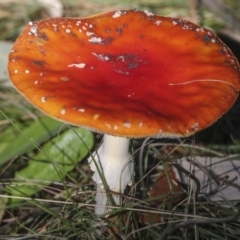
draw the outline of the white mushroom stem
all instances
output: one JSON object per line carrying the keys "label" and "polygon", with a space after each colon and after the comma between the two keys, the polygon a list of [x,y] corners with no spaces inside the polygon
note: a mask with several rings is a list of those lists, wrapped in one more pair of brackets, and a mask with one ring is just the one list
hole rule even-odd
{"label": "white mushroom stem", "polygon": [[[130,140],[127,138],[108,135],[105,134],[102,144],[97,151],[93,153],[89,159],[91,169],[94,173],[92,178],[96,182],[97,186],[96,202],[95,213],[99,215],[107,212],[107,208],[105,207],[107,204],[111,204],[108,199],[102,179],[104,178],[109,190],[122,194],[127,185],[131,183],[132,176],[133,172],[133,165],[131,156],[129,152],[129,144]],[[112,194],[112,196],[117,206],[121,204],[121,199],[120,194]]]}

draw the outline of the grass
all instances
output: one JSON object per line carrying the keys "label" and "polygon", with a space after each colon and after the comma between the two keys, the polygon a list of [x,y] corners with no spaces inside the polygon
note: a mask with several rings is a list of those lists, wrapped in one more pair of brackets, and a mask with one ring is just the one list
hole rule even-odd
{"label": "grass", "polygon": [[[112,206],[111,215],[107,218],[97,218],[93,212],[95,188],[87,160],[85,155],[97,148],[101,140],[101,135],[95,134],[93,139],[89,134],[87,138],[74,128],[44,118],[43,114],[35,109],[10,87],[5,85],[1,78],[0,87],[0,222],[0,239],[96,239],[229,239],[240,239],[239,206],[239,200],[231,201],[226,196],[222,197],[222,201],[214,201],[212,197],[206,193],[206,186],[211,185],[214,190],[232,186],[235,192],[239,193],[239,185],[231,182],[227,177],[229,172],[222,176],[217,176],[202,166],[200,159],[213,159],[217,157],[220,161],[227,162],[239,160],[240,152],[240,105],[238,101],[230,112],[219,121],[211,127],[187,139],[162,139],[132,140],[132,149],[135,165],[135,178],[133,184],[127,189],[128,195],[124,195],[124,205],[120,207]],[[126,1],[78,1],[63,1],[65,16],[85,16],[112,9],[132,8],[147,9],[159,14],[185,17],[189,18],[190,12],[187,1]],[[21,4],[17,1],[0,5],[0,39],[6,41],[14,41],[24,27],[28,22],[48,16],[47,12],[35,2],[30,4],[25,3]],[[200,17],[207,16],[199,21],[218,30],[224,28],[224,24],[220,20],[214,21],[210,20],[215,13],[203,8]],[[181,187],[170,180],[172,176],[172,168],[177,168],[180,174],[188,177],[188,183]],[[224,1],[235,20],[238,6],[235,1]],[[185,170],[176,162],[183,157],[188,158],[191,163],[191,169]],[[78,142],[79,149],[73,148],[73,142],[66,148],[68,141],[64,142],[65,135],[72,137],[74,142]],[[199,172],[204,172],[209,179],[204,186],[200,186]],[[50,172],[40,176],[36,174],[43,169],[54,169],[56,174],[52,180]],[[235,177],[239,177],[237,168]],[[61,148],[62,141],[65,147]]]}

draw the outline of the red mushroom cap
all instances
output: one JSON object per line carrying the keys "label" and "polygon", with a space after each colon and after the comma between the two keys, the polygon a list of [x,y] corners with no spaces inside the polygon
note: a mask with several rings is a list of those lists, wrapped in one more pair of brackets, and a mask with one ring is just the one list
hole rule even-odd
{"label": "red mushroom cap", "polygon": [[225,113],[233,104],[239,94],[240,84],[240,67],[235,57],[226,45],[212,32],[187,21],[175,18],[170,18],[154,15],[148,12],[130,10],[111,12],[80,19],[64,18],[56,18],[30,23],[16,41],[9,57],[9,74],[14,85],[24,96],[38,108],[50,116],[69,123],[105,133],[121,136],[137,137],[162,135],[187,136],[210,125]]}

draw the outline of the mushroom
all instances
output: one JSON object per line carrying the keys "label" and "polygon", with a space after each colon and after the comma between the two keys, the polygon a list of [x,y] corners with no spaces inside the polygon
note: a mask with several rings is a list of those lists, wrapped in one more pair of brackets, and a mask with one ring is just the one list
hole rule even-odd
{"label": "mushroom", "polygon": [[102,205],[95,208],[96,214],[101,214],[107,211],[107,206],[106,188],[114,192],[112,196],[118,206],[121,202],[120,194],[131,181],[133,169],[132,159],[129,150],[129,138],[159,137],[187,137],[209,126],[228,111],[238,97],[240,86],[240,67],[235,57],[227,46],[211,31],[182,19],[157,16],[147,11],[121,10],[82,18],[55,18],[31,22],[17,39],[10,54],[8,70],[13,84],[20,93],[39,109],[49,115],[61,121],[86,128],[104,134],[103,142],[99,149],[90,157],[91,167],[94,172],[93,178],[98,185],[97,204]]}

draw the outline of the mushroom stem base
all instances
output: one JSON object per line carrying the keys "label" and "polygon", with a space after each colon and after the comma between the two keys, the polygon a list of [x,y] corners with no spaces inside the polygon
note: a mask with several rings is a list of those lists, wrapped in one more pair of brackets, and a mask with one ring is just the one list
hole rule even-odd
{"label": "mushroom stem base", "polygon": [[108,198],[105,190],[107,185],[108,189],[119,194],[111,194],[114,200],[116,205],[120,205],[121,201],[121,193],[123,192],[127,185],[131,183],[131,181],[133,170],[132,158],[129,152],[129,144],[130,140],[127,138],[108,135],[104,135],[103,143],[97,151],[92,154],[92,157],[89,157],[88,161],[89,159],[91,169],[94,173],[92,178],[96,182],[97,186],[96,202],[95,213],[99,215],[104,213],[108,211],[106,207],[108,203]]}

